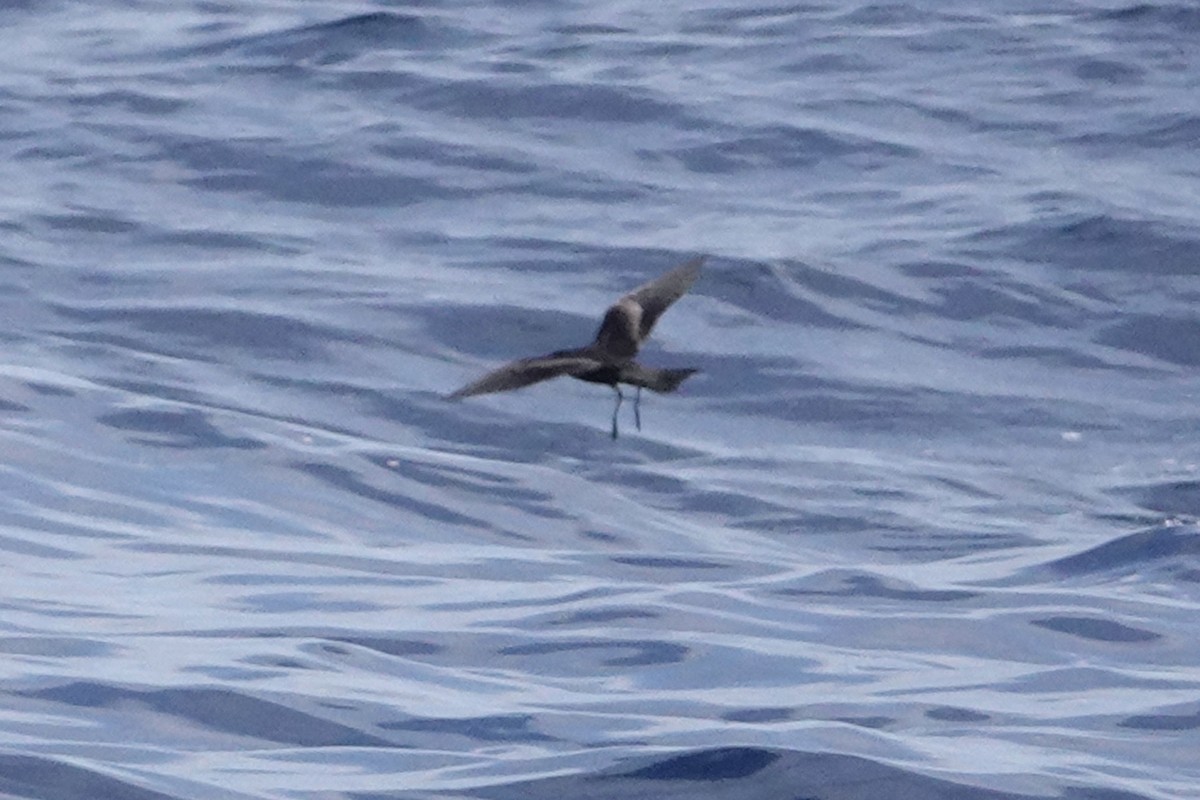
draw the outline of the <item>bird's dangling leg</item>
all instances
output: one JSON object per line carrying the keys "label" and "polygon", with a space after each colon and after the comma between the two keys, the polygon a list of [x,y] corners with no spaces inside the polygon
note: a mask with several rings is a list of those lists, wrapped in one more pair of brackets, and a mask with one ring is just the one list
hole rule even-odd
{"label": "bird's dangling leg", "polygon": [[635,398],[635,407],[634,405],[636,427],[638,431],[641,431],[640,410],[640,398],[642,390],[642,386],[638,386]]}
{"label": "bird's dangling leg", "polygon": [[614,387],[617,397],[612,420],[612,437],[615,441],[618,437],[618,413],[623,399],[623,395],[618,385]]}

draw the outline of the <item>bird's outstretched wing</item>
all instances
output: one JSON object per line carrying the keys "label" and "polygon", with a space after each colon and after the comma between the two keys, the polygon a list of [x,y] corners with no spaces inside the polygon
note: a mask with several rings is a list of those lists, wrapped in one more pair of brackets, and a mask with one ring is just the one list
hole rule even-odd
{"label": "bird's outstretched wing", "polygon": [[655,323],[665,310],[689,290],[697,278],[706,257],[702,256],[688,261],[656,279],[637,288],[622,297],[617,304],[621,304],[630,301],[641,307],[638,334],[638,338],[644,340],[649,334]]}
{"label": "bird's outstretched wing", "polygon": [[667,308],[687,291],[696,280],[704,258],[700,257],[687,262],[671,271],[623,296],[607,310],[596,335],[594,346],[609,359],[616,361],[630,360],[635,356],[657,320]]}
{"label": "bird's outstretched wing", "polygon": [[505,365],[448,395],[447,399],[455,399],[487,393],[513,390],[564,375],[578,374],[602,366],[601,362],[594,358],[571,356],[555,356],[551,355],[518,360]]}

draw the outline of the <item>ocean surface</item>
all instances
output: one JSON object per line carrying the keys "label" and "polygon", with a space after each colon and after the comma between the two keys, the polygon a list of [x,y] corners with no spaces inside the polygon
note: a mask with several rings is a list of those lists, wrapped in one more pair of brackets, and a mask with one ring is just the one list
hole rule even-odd
{"label": "ocean surface", "polygon": [[[1187,2],[598,2],[25,2],[4,5],[0,74],[0,797],[45,800],[383,800],[387,798],[776,800],[1168,800],[1200,796],[1200,7]],[[639,432],[627,401],[611,439],[612,390],[568,379],[452,403],[444,395],[510,359],[588,343],[606,306],[625,292],[698,254],[709,257],[697,285],[665,314],[640,357],[647,365],[702,369],[675,394],[643,396]]]}

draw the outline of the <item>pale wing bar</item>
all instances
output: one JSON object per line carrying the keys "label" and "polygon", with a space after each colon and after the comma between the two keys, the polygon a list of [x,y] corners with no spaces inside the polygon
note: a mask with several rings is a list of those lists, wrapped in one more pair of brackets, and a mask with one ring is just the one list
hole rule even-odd
{"label": "pale wing bar", "polygon": [[632,291],[623,297],[617,302],[632,301],[642,308],[638,338],[643,340],[647,337],[658,319],[667,308],[685,294],[695,282],[706,257],[702,256],[688,261],[662,276]]}

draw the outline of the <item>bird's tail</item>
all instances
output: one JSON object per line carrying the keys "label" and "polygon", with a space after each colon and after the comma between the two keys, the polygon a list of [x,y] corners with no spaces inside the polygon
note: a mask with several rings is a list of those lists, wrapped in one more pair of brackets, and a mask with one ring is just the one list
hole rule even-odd
{"label": "bird's tail", "polygon": [[620,381],[631,384],[644,387],[659,393],[669,393],[673,392],[689,377],[700,370],[694,368],[662,369],[643,366],[635,363],[625,365],[622,369]]}

